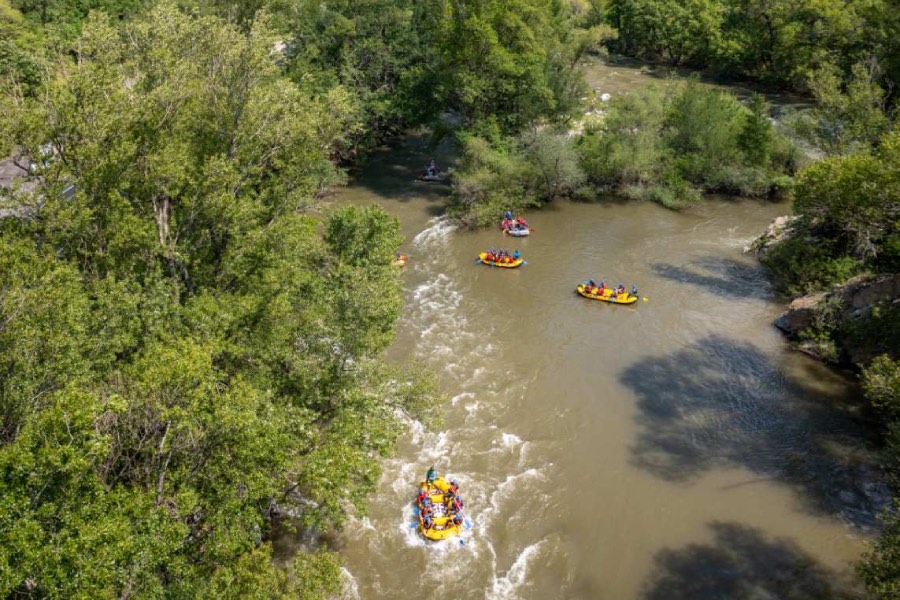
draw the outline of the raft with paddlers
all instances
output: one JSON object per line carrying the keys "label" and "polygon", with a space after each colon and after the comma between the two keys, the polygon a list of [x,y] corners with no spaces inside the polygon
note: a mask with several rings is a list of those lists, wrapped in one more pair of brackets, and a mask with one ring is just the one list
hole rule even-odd
{"label": "raft with paddlers", "polygon": [[481,252],[477,261],[490,266],[506,268],[516,268],[526,263],[517,252],[513,254],[501,253]]}
{"label": "raft with paddlers", "polygon": [[633,304],[637,302],[640,297],[637,293],[637,288],[633,285],[630,293],[626,291],[623,284],[616,288],[608,288],[603,282],[598,286],[591,281],[580,284],[576,287],[576,291],[583,297],[595,300],[616,304]]}
{"label": "raft with paddlers", "polygon": [[391,263],[392,266],[401,267],[405,266],[410,258],[406,255],[402,254],[398,252],[395,258]]}
{"label": "raft with paddlers", "polygon": [[515,217],[515,218],[508,216],[501,223],[500,229],[504,234],[516,237],[522,237],[530,235],[533,229],[529,227],[526,221],[520,217]]}
{"label": "raft with paddlers", "polygon": [[433,158],[428,165],[417,175],[417,180],[427,182],[438,182],[443,180],[450,174],[443,171],[436,163]]}
{"label": "raft with paddlers", "polygon": [[456,481],[437,476],[433,466],[428,472],[424,481],[419,483],[419,492],[416,499],[416,511],[419,533],[427,539],[435,541],[443,540],[460,534],[466,519],[463,514],[463,501],[459,493]]}
{"label": "raft with paddlers", "polygon": [[513,216],[512,211],[507,211],[504,216],[500,228],[503,233],[515,237],[521,237],[528,236],[534,230],[528,226],[528,224],[523,217]]}

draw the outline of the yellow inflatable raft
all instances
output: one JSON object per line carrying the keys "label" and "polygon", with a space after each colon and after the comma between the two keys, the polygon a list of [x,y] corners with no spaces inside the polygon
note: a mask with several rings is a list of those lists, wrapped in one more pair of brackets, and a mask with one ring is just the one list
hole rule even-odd
{"label": "yellow inflatable raft", "polygon": [[[451,483],[441,476],[430,483],[423,480],[420,484],[419,497],[417,501],[418,513],[418,532],[427,539],[437,541],[446,539],[460,534],[464,521],[461,509],[458,510],[454,502],[454,495],[451,489]],[[426,522],[426,517],[430,517],[430,521]],[[427,503],[421,498],[428,498]]]}
{"label": "yellow inflatable raft", "polygon": [[609,288],[604,289],[603,294],[590,293],[586,291],[584,284],[579,284],[576,289],[577,292],[584,297],[591,299],[617,304],[632,304],[637,302],[639,297],[626,292],[622,293],[617,296],[613,296],[613,290]]}
{"label": "yellow inflatable raft", "polygon": [[488,260],[488,253],[483,252],[478,255],[482,263],[491,266],[506,268],[515,268],[520,266],[524,263],[524,259],[521,258],[515,259],[510,262],[497,262]]}
{"label": "yellow inflatable raft", "polygon": [[392,261],[391,266],[402,267],[406,265],[409,259],[407,255],[400,254]]}

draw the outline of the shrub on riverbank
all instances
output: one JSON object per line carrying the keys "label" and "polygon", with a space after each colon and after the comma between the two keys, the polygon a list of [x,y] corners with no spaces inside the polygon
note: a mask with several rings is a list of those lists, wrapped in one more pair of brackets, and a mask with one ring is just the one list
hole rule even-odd
{"label": "shrub on riverbank", "polygon": [[801,294],[824,289],[862,271],[885,272],[895,271],[900,260],[899,228],[900,220],[900,129],[882,137],[877,149],[848,156],[829,157],[814,164],[799,175],[795,191],[794,210],[798,217],[791,225],[791,235],[768,251],[764,261],[774,274],[780,287],[793,294]]}
{"label": "shrub on riverbank", "polygon": [[[886,356],[877,357],[862,373],[862,381],[866,396],[883,417],[885,434],[884,469],[896,492],[900,495],[900,363]],[[895,512],[885,515],[885,528],[870,552],[859,565],[859,571],[872,597],[877,600],[892,600],[900,596],[900,513],[896,512],[900,505],[900,498],[895,498]]]}
{"label": "shrub on riverbank", "polygon": [[697,201],[703,193],[721,193],[745,196],[779,196],[790,191],[801,154],[791,142],[770,124],[768,103],[760,96],[753,96],[745,107],[733,94],[710,88],[693,79],[683,82],[671,82],[612,99],[603,115],[587,117],[575,130],[565,133],[547,127],[533,129],[516,137],[504,137],[496,127],[480,126],[478,134],[462,135],[462,163],[455,175],[453,212],[468,223],[481,225],[496,221],[505,210],[520,211],[562,197],[586,199],[613,192],[633,199],[654,201],[673,209],[683,208]]}
{"label": "shrub on riverbank", "polygon": [[468,134],[461,136],[461,164],[454,176],[454,204],[450,211],[468,225],[481,226],[496,224],[505,211],[510,210],[516,213],[535,207],[560,196],[570,197],[578,193],[584,181],[584,176],[578,165],[578,157],[572,144],[565,133],[548,128],[530,130],[514,138],[502,136],[496,128],[487,127],[481,130],[481,134]]}
{"label": "shrub on riverbank", "polygon": [[670,207],[683,206],[696,200],[699,191],[754,196],[779,195],[791,187],[791,175],[796,167],[796,154],[792,146],[769,122],[769,106],[761,96],[752,96],[748,106],[743,106],[733,94],[710,88],[692,79],[684,83],[670,83],[613,99],[603,120],[587,129],[577,143],[582,166],[592,184],[605,189],[621,189],[627,196],[655,199]]}

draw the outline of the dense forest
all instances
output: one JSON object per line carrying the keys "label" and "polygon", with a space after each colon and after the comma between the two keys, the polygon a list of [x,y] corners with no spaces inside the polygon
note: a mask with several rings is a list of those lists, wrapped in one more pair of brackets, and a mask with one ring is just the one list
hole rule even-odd
{"label": "dense forest", "polygon": [[[274,567],[269,541],[272,528],[290,523],[323,535],[366,511],[365,498],[379,478],[378,457],[390,453],[408,417],[434,424],[441,398],[427,374],[382,363],[401,307],[401,283],[391,261],[401,240],[398,222],[379,209],[333,208],[321,199],[373,145],[404,128],[427,125],[436,140],[452,138],[461,148],[451,212],[468,224],[492,223],[505,209],[521,210],[561,198],[595,201],[612,192],[680,208],[711,192],[793,199],[797,220],[766,261],[783,290],[797,294],[826,289],[853,276],[896,272],[900,261],[900,136],[894,118],[900,69],[900,7],[892,0],[691,0],[338,0],[327,4],[308,0],[0,0],[0,156],[11,156],[36,185],[6,189],[1,194],[0,278],[0,597],[327,597],[341,589],[339,557],[323,548],[298,553],[289,568]],[[610,52],[701,70],[705,77],[749,80],[761,91],[788,90],[812,96],[815,108],[774,121],[762,94],[745,102],[693,79],[598,103],[580,75],[582,58]],[[851,334],[825,319],[816,336],[888,334],[884,355],[860,367],[866,393],[884,418],[886,470],[900,489],[900,318],[896,304],[885,304]],[[891,598],[900,593],[900,519],[889,516],[884,536],[860,570],[874,597]]]}

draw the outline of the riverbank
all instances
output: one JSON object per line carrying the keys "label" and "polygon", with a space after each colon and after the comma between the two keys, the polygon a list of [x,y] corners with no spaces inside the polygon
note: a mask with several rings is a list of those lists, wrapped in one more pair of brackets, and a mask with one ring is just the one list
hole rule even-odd
{"label": "riverbank", "polygon": [[519,212],[561,199],[593,201],[612,194],[638,200],[654,201],[672,209],[681,209],[698,201],[703,194],[722,194],[780,199],[789,196],[795,174],[807,161],[806,154],[773,122],[774,109],[762,95],[753,94],[743,99],[725,87],[702,83],[696,76],[659,78],[656,72],[631,65],[630,89],[620,83],[604,88],[603,79],[615,80],[625,66],[595,61],[585,69],[604,72],[593,77],[594,95],[584,99],[586,114],[562,125],[552,122],[536,124],[514,136],[504,136],[492,128],[476,126],[460,135],[461,149],[460,169],[454,174],[452,214],[468,226],[492,225],[505,210]]}

